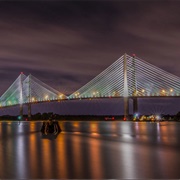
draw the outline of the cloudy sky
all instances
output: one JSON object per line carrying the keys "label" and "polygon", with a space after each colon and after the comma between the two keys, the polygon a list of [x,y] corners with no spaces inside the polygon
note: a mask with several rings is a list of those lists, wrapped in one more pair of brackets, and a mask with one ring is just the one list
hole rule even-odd
{"label": "cloudy sky", "polygon": [[91,0],[87,1],[5,1],[0,1],[0,80],[1,84],[0,93],[1,95],[17,77],[22,70],[26,75],[31,74],[56,89],[66,94],[72,93],[93,78],[125,53],[130,55],[134,53],[139,57],[180,77],[180,1],[152,1],[139,1],[133,0],[123,1]]}

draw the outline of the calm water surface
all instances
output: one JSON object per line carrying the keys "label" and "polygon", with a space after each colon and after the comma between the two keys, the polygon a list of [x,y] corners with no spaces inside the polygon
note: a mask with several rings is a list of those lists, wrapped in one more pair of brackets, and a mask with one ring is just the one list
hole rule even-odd
{"label": "calm water surface", "polygon": [[180,123],[170,122],[153,123],[135,122],[84,122],[80,121],[68,122],[59,122],[63,131],[56,137],[43,137],[39,131],[41,127],[42,122],[13,122],[0,122],[0,179],[6,178],[21,179],[72,179],[70,178],[79,179],[102,179],[123,178],[127,179],[132,178],[171,179],[180,178]]}

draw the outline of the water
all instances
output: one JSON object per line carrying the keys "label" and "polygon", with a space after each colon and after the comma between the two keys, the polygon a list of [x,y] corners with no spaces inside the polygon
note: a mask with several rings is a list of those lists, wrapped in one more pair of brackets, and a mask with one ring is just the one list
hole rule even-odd
{"label": "water", "polygon": [[67,122],[59,122],[63,131],[56,138],[50,137],[43,137],[39,131],[41,127],[42,122],[21,122],[19,125],[18,122],[0,122],[0,179],[8,178],[19,179],[69,179],[73,178],[78,179],[94,179],[133,178],[170,179],[180,178],[180,173],[179,169],[180,165],[180,123],[172,122],[151,123],[137,122],[81,122],[83,121]]}

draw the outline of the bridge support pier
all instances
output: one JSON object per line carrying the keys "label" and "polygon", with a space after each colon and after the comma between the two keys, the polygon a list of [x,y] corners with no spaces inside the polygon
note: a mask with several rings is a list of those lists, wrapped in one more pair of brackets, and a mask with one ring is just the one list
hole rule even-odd
{"label": "bridge support pier", "polygon": [[31,120],[31,103],[29,103],[28,106],[28,120]]}
{"label": "bridge support pier", "polygon": [[138,112],[138,100],[136,96],[134,99],[133,97],[133,115],[137,114]]}
{"label": "bridge support pier", "polygon": [[129,98],[128,97],[124,97],[124,120],[129,120]]}
{"label": "bridge support pier", "polygon": [[20,120],[23,120],[23,104],[20,104]]}

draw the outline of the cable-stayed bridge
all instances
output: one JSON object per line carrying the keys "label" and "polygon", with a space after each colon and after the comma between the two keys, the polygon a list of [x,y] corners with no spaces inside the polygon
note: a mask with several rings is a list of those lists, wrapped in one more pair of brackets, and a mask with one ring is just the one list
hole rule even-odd
{"label": "cable-stayed bridge", "polygon": [[25,76],[22,72],[18,77],[13,83],[0,98],[0,108],[7,107],[18,105],[20,105],[20,115],[23,116],[23,104],[28,104],[28,114],[29,120],[31,117],[31,104],[36,103],[55,101],[67,100],[80,99],[111,98],[124,98],[124,114],[125,118],[128,118],[129,112],[129,99],[133,99],[133,113],[136,113],[138,110],[138,98],[167,97],[180,97],[180,78],[153,65],[135,56],[136,55],[130,56],[125,54],[117,60],[97,76],[89,82],[69,96],[67,96],[49,86],[33,76],[31,75]]}

